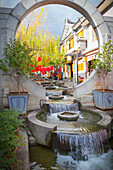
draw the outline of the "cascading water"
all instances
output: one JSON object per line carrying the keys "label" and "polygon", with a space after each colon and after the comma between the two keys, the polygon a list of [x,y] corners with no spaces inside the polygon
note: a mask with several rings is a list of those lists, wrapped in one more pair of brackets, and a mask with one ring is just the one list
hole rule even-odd
{"label": "cascading water", "polygon": [[64,111],[78,111],[78,104],[76,103],[72,103],[74,104],[66,104],[68,105],[62,104],[49,104],[50,108],[50,113],[56,113]]}
{"label": "cascading water", "polygon": [[100,154],[104,153],[104,146],[107,145],[108,147],[108,142],[107,133],[105,129],[91,134],[77,134],[71,133],[57,132],[57,130],[54,134],[53,141],[53,148],[58,151],[63,150],[65,150],[76,153],[75,154],[75,156],[82,155],[95,154],[102,153]]}
{"label": "cascading water", "polygon": [[[108,146],[108,140],[107,133],[106,129],[101,130],[97,132],[91,133],[86,129],[86,131],[82,130],[83,131],[78,130],[77,132],[74,132],[75,129],[71,131],[72,130],[67,128],[61,129],[63,128],[58,128],[58,131],[55,131],[53,135],[53,148],[59,152],[62,150],[66,150],[73,153],[73,158],[79,160],[87,160],[89,154],[100,154],[104,153],[104,147],[107,146]],[[50,113],[53,114],[64,111],[78,111],[78,104],[76,103],[72,103],[74,104],[67,104],[69,105],[61,104],[49,104],[50,109]]]}
{"label": "cascading water", "polygon": [[[113,168],[113,150],[109,148],[108,138],[107,135],[107,131],[101,127],[98,127],[97,122],[101,120],[101,118],[97,115],[89,113],[81,113],[78,120],[76,122],[72,121],[65,121],[59,120],[58,116],[57,118],[57,113],[65,111],[71,111],[78,112],[79,114],[78,108],[78,104],[76,103],[72,103],[72,101],[70,105],[68,100],[67,105],[65,101],[62,105],[60,100],[60,103],[48,104],[49,106],[50,113],[45,113],[45,118],[43,114],[39,115],[38,119],[45,122],[50,123],[57,125],[57,131],[54,132],[52,136],[54,137],[52,138],[53,144],[53,150],[49,150],[48,148],[40,146],[34,146],[30,148],[31,152],[30,159],[32,163],[31,168],[32,169],[38,168],[42,169],[46,169],[69,170],[112,170]],[[52,95],[62,95],[62,91],[47,91],[46,94],[47,96]],[[35,154],[35,159],[34,157]]]}
{"label": "cascading water", "polygon": [[62,91],[47,91],[46,94],[46,96],[55,95],[62,95]]}

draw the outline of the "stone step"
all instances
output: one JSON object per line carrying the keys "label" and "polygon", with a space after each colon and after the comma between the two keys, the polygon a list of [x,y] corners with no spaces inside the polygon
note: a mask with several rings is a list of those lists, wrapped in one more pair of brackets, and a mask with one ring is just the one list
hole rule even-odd
{"label": "stone step", "polygon": [[87,95],[85,95],[79,98],[80,102],[82,103],[80,104],[90,104],[88,103],[93,104],[94,103],[93,99],[93,95],[89,94]]}
{"label": "stone step", "polygon": [[85,108],[90,108],[95,107],[94,103],[88,103],[86,104],[82,104],[82,107]]}

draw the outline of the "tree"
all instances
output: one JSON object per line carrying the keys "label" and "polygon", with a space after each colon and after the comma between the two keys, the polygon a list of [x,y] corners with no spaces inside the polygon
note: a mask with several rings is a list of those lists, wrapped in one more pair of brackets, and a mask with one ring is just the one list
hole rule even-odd
{"label": "tree", "polygon": [[96,69],[98,76],[102,78],[103,80],[103,85],[104,83],[103,90],[104,90],[106,86],[106,81],[105,81],[108,74],[108,73],[112,71],[113,63],[112,55],[113,53],[113,44],[111,42],[111,40],[107,43],[104,42],[102,47],[101,50],[102,51],[99,51],[97,55],[98,55],[98,58],[94,61],[93,62],[92,66],[95,70]]}
{"label": "tree", "polygon": [[0,60],[0,69],[4,70],[2,71],[9,75],[9,77],[14,77],[17,83],[18,94],[19,92],[20,94],[20,84],[22,83],[23,77],[24,76],[25,76],[31,72],[31,68],[32,69],[35,67],[31,67],[32,62],[34,66],[38,64],[35,62],[33,62],[32,57],[36,54],[34,50],[29,47],[28,46],[25,41],[22,45],[22,43],[21,41],[18,37],[17,41],[15,38],[14,42],[11,38],[10,41],[10,43],[6,45],[6,47],[4,49],[4,58]]}
{"label": "tree", "polygon": [[45,67],[52,65],[56,67],[59,65],[63,66],[65,54],[61,53],[60,50],[60,43],[58,35],[57,37],[56,37],[50,34],[44,26],[47,15],[45,8],[42,8],[42,10],[36,14],[35,13],[31,13],[30,18],[28,23],[26,26],[23,22],[22,24],[18,30],[17,35],[17,37],[20,37],[22,42],[26,41],[29,47],[35,49],[39,51],[34,55],[33,59],[37,61],[38,60],[38,56],[41,56],[41,61],[39,64],[44,66]]}

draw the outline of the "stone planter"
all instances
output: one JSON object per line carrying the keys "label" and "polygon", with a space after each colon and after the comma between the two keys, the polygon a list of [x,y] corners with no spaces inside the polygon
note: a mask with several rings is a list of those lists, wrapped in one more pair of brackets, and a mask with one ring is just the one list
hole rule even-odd
{"label": "stone planter", "polygon": [[113,109],[113,91],[111,90],[104,90],[106,91],[98,90],[93,90],[93,92],[94,102],[96,107],[102,109],[100,110],[104,110]]}
{"label": "stone planter", "polygon": [[28,93],[23,94],[25,93],[20,94],[16,93],[10,93],[12,94],[8,94],[7,98],[8,97],[9,108],[11,109],[15,109],[17,111],[22,111],[22,113],[26,113],[27,109],[28,101]]}

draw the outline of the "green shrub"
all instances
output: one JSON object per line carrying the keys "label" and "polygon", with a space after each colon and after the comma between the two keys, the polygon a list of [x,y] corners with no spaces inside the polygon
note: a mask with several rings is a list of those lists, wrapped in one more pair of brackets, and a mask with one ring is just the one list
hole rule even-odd
{"label": "green shrub", "polygon": [[19,128],[19,125],[23,125],[22,124],[21,120],[18,119],[18,116],[19,114],[13,110],[4,109],[4,110],[0,112],[0,169],[10,169],[12,165],[12,163],[13,165],[16,159],[16,154],[15,149],[16,149],[18,144],[18,140],[22,139],[21,138],[18,133],[15,132],[15,130]]}

